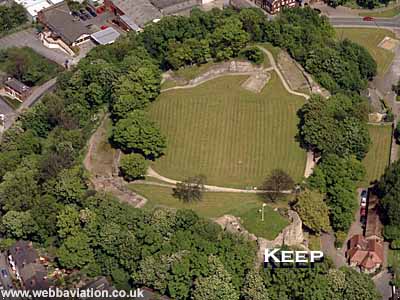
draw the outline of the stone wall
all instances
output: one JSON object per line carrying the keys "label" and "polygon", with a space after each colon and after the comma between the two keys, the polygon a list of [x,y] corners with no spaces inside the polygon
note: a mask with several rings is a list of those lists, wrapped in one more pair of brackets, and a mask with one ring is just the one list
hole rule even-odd
{"label": "stone wall", "polygon": [[278,236],[273,240],[269,240],[259,237],[255,236],[254,234],[250,233],[241,225],[240,218],[230,215],[225,215],[215,220],[224,230],[235,233],[239,234],[250,240],[257,242],[258,250],[257,257],[258,255],[257,265],[261,265],[264,260],[264,253],[266,248],[272,248],[279,247],[283,245],[292,246],[296,246],[301,247],[308,250],[306,246],[303,244],[304,238],[302,226],[302,222],[299,216],[295,211],[289,210],[288,212],[289,220],[292,222],[288,226],[284,228]]}

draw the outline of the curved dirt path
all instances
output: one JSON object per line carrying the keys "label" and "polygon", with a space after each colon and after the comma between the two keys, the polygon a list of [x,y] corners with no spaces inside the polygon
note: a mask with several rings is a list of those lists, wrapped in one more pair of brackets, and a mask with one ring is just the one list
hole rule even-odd
{"label": "curved dirt path", "polygon": [[[99,126],[89,139],[87,152],[83,162],[84,167],[88,170],[91,175],[92,175],[89,180],[93,186],[96,191],[104,193],[109,193],[116,197],[122,202],[129,204],[137,208],[143,207],[147,201],[147,199],[135,193],[127,188],[127,182],[120,177],[114,176],[112,170],[108,175],[102,174],[98,174],[96,169],[94,166],[93,158],[96,154],[95,153],[102,139],[102,135],[104,130],[104,124],[109,116],[106,114],[101,122]],[[110,168],[114,168],[115,160],[114,162]]]}
{"label": "curved dirt path", "polygon": [[300,96],[308,100],[310,97],[309,95],[299,92],[294,91],[290,88],[281,72],[277,66],[277,65],[273,56],[270,51],[269,51],[263,47],[259,46],[257,46],[258,48],[266,54],[269,60],[271,65],[274,70],[278,75],[282,83],[287,91],[288,92],[293,95]]}
{"label": "curved dirt path", "polygon": [[[223,187],[210,185],[204,185],[204,188],[209,192],[218,192],[239,193],[251,193],[256,194],[267,193],[271,193],[275,191],[256,190],[252,190],[240,189]],[[159,174],[150,167],[149,166],[146,176],[155,178],[175,186],[177,183],[182,182],[176,180],[165,177]],[[281,191],[282,194],[291,194],[293,190],[284,190],[286,191]],[[158,183],[155,184],[159,185]]]}
{"label": "curved dirt path", "polygon": [[[253,75],[258,73],[260,72],[254,71],[251,71],[247,72],[226,72],[219,74],[210,76],[200,81],[193,84],[189,84],[177,86],[172,87],[161,90],[161,93],[166,92],[172,90],[185,89],[189,89],[194,88],[204,83],[221,77],[230,76],[238,76]],[[271,71],[275,69],[273,67],[269,67],[262,70],[265,71]]]}

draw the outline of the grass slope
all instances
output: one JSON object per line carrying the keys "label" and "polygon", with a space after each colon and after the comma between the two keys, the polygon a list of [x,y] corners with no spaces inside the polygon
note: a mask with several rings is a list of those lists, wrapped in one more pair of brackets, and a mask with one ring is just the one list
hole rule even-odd
{"label": "grass slope", "polygon": [[185,203],[171,196],[173,191],[169,188],[142,184],[131,184],[130,188],[147,198],[150,201],[146,204],[145,208],[151,209],[158,206],[162,206],[182,209],[184,208],[193,210],[201,216],[209,218],[216,218],[226,214],[231,214],[241,218],[244,227],[251,232],[259,236],[269,239],[273,239],[278,235],[281,230],[289,224],[288,220],[275,211],[269,206],[264,207],[264,222],[261,221],[261,214],[258,210],[262,207],[262,202],[257,195],[253,194],[233,193],[205,193],[202,201],[193,203]]}
{"label": "grass slope", "polygon": [[362,12],[363,13],[359,13],[360,16],[367,16],[383,18],[389,18],[394,17],[400,13],[400,7],[398,6],[380,11],[374,11],[374,10]]}
{"label": "grass slope", "polygon": [[295,180],[299,180],[303,175],[306,158],[305,152],[301,149],[295,140],[298,120],[296,113],[305,100],[287,93],[274,71],[271,79],[260,95],[241,89],[241,83],[247,78],[243,76],[227,76],[210,81],[192,89],[180,90],[175,90],[163,93],[157,101],[150,106],[150,113],[152,117],[160,126],[162,131],[167,137],[168,145],[166,155],[157,161],[153,166],[156,171],[165,176],[179,180],[198,174],[206,175],[208,184],[236,187],[258,186],[273,168],[281,168],[290,174]]}
{"label": "grass slope", "polygon": [[395,38],[395,34],[390,31],[385,29],[365,28],[336,28],[336,35],[338,39],[342,39],[347,38],[365,47],[370,53],[376,61],[378,65],[378,75],[381,75],[385,73],[393,60],[394,56],[394,53],[388,50],[378,47],[378,45],[386,36],[390,37]]}
{"label": "grass slope", "polygon": [[368,153],[363,162],[367,172],[366,179],[364,184],[369,185],[370,182],[379,179],[382,174],[383,174],[386,167],[389,163],[390,149],[392,129],[390,125],[379,126],[375,125],[371,125],[368,127],[372,142],[372,144]]}

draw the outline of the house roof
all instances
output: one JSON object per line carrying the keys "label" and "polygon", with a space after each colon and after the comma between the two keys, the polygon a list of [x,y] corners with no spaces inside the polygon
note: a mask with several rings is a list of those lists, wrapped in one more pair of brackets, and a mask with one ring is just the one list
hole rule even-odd
{"label": "house roof", "polygon": [[71,14],[71,12],[66,2],[62,2],[47,9],[43,10],[39,13],[39,17],[40,21],[50,28],[52,32],[60,36],[64,42],[70,45],[72,44],[82,36],[90,34],[89,29],[82,24],[80,20],[74,18]]}
{"label": "house roof", "polygon": [[8,78],[4,84],[12,89],[17,92],[21,94],[26,92],[29,91],[30,88],[21,82],[14,78]]}
{"label": "house roof", "polygon": [[147,23],[152,21],[156,19],[160,19],[162,16],[159,10],[154,6],[153,6],[149,0],[113,0],[113,4],[117,7],[127,16],[135,23],[141,27],[142,27]]}
{"label": "house roof", "polygon": [[[84,290],[94,290],[98,291],[107,290],[110,292],[111,292],[116,289],[108,282],[108,281],[105,277],[101,276],[91,281],[82,288]],[[87,297],[80,297],[80,299],[84,300],[88,300],[95,299],[97,298]],[[115,299],[117,298],[107,298],[111,300]]]}
{"label": "house roof", "polygon": [[129,16],[125,15],[121,16],[120,15],[120,19],[133,30],[136,31],[140,31],[140,27],[135,23],[133,21]]}
{"label": "house roof", "polygon": [[51,6],[47,0],[15,0],[16,3],[21,4],[32,17],[36,17],[39,11],[40,11]]}
{"label": "house roof", "polygon": [[32,263],[36,263],[39,258],[39,257],[36,251],[33,247],[31,242],[19,240],[9,249],[9,253],[13,258],[17,268],[20,270],[21,269],[25,266]]}
{"label": "house roof", "polygon": [[150,1],[153,5],[159,9],[162,9],[179,4],[191,1],[189,0],[150,0]]}
{"label": "house roof", "polygon": [[347,251],[347,255],[351,263],[355,263],[360,266],[366,269],[371,269],[377,265],[383,264],[384,256],[384,251],[383,242],[378,239],[366,239],[361,234],[352,236],[349,242],[349,250]]}
{"label": "house roof", "polygon": [[108,28],[99,31],[91,35],[91,36],[95,41],[101,45],[105,45],[113,43],[120,35],[120,33],[113,28],[112,27],[108,27]]}
{"label": "house roof", "polygon": [[20,270],[20,275],[24,283],[25,288],[29,290],[44,290],[49,288],[50,286],[49,281],[47,278],[47,274],[46,270],[44,266],[38,263],[31,263],[24,267]]}

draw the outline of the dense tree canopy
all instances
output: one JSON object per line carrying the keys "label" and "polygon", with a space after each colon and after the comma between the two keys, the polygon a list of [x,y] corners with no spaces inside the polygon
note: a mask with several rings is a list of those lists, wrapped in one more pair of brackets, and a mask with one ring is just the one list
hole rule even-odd
{"label": "dense tree canopy", "polygon": [[113,131],[113,141],[123,150],[127,152],[137,151],[142,153],[146,156],[152,158],[156,158],[162,155],[166,147],[166,140],[155,123],[149,119],[146,113],[140,110],[134,110],[127,115],[124,119],[120,119],[116,124]]}
{"label": "dense tree canopy", "polygon": [[26,22],[27,22],[27,18],[25,10],[22,5],[12,2],[12,4],[10,5],[1,5],[0,8],[0,36],[4,35],[5,34],[9,31],[13,29]]}
{"label": "dense tree canopy", "polygon": [[341,156],[355,155],[359,159],[364,158],[369,148],[370,143],[370,139],[366,123],[366,113],[365,106],[360,98],[356,96],[350,97],[342,94],[338,94],[327,99],[317,95],[312,96],[309,102],[302,107],[299,114],[301,118],[300,129],[300,138],[306,148],[325,153],[332,153]]}

